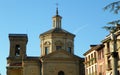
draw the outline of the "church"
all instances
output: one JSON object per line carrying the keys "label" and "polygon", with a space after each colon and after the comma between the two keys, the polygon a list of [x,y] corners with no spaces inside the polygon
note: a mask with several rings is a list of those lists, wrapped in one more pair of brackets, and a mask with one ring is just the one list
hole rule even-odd
{"label": "church", "polygon": [[7,58],[7,68],[6,66],[7,71],[7,75],[85,75],[84,70],[84,58],[82,58],[74,54],[74,41],[75,35],[67,31],[62,28],[62,18],[59,14],[58,11],[58,7],[56,10],[56,15],[52,17],[53,22],[52,27],[53,28],[39,35],[40,41],[41,55],[37,57],[29,56],[27,56],[26,49],[27,49],[26,46],[28,41],[28,37],[27,34],[9,34],[10,47],[9,50],[9,55]]}

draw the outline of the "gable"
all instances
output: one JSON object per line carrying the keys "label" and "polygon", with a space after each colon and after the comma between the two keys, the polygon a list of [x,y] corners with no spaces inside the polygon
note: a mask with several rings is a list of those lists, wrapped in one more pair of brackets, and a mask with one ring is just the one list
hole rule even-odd
{"label": "gable", "polygon": [[81,60],[81,58],[73,54],[71,54],[64,50],[58,50],[60,51],[56,51],[49,54],[41,58],[46,59],[68,59],[77,60]]}

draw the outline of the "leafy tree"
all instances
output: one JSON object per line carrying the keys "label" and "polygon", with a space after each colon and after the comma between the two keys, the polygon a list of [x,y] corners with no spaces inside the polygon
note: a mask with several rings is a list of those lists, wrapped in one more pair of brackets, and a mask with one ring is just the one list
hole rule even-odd
{"label": "leafy tree", "polygon": [[[110,12],[115,12],[113,13],[118,14],[120,11],[120,1],[115,1],[117,2],[113,2],[104,7],[104,10],[108,10],[109,8]],[[114,30],[115,33],[116,29],[116,28],[119,24],[120,26],[120,20],[117,20],[107,23],[112,25],[114,26],[104,26],[103,28],[107,30]]]}

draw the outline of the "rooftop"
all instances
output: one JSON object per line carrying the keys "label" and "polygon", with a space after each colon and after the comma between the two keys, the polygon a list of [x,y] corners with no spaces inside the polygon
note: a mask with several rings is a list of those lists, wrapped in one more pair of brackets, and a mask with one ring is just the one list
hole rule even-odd
{"label": "rooftop", "polygon": [[62,33],[69,34],[75,37],[75,35],[63,29],[59,28],[56,28],[49,30],[41,34],[40,36],[47,34],[56,33]]}

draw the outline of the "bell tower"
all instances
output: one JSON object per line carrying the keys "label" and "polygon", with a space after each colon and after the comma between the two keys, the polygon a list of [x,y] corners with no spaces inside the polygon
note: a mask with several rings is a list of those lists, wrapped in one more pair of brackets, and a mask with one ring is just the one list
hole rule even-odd
{"label": "bell tower", "polygon": [[23,75],[22,72],[23,67],[22,66],[22,62],[26,57],[27,56],[26,53],[26,47],[28,39],[26,34],[9,34],[10,48],[9,57],[8,55],[7,62],[7,75]]}
{"label": "bell tower", "polygon": [[19,58],[27,56],[26,55],[26,46],[28,39],[26,34],[9,34],[10,46],[10,50],[9,57],[14,57],[12,58],[16,57],[20,57]]}

